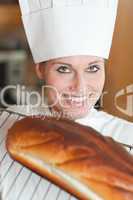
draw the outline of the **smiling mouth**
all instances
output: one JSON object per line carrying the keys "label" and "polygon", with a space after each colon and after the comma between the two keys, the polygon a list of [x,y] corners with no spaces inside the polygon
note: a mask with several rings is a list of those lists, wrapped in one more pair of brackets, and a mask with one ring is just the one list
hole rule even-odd
{"label": "smiling mouth", "polygon": [[65,99],[69,101],[76,102],[78,103],[79,101],[79,103],[82,102],[86,101],[87,99],[87,97],[85,96],[70,96],[64,95]]}

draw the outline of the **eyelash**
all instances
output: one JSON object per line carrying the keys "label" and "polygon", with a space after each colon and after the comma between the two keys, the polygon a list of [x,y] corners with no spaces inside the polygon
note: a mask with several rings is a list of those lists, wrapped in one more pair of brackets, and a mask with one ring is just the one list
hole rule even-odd
{"label": "eyelash", "polygon": [[[86,71],[90,73],[95,73],[100,70],[100,67],[97,65],[92,65],[88,67]],[[91,66],[93,69],[95,68],[97,69],[93,71],[92,69],[91,71]],[[90,69],[90,71],[87,70]]]}
{"label": "eyelash", "polygon": [[[89,73],[95,73],[99,71],[100,69],[99,65],[92,65],[90,66],[85,70]],[[60,66],[57,70],[58,72],[63,74],[64,73],[71,73],[70,69],[67,68],[69,67],[65,66],[61,65],[63,66]],[[62,68],[63,70],[63,68],[67,70],[68,70],[70,71],[68,72],[64,71],[60,71]],[[92,71],[94,70],[91,70],[92,67],[93,69],[96,68],[96,70]],[[89,68],[89,72],[88,70]]]}
{"label": "eyelash", "polygon": [[[60,73],[70,73],[70,71],[67,66],[62,66],[64,65],[61,66],[56,70]],[[69,72],[67,72],[65,71],[66,72],[62,71],[64,72],[60,71],[60,69],[64,69],[63,68],[67,70],[69,70]]]}

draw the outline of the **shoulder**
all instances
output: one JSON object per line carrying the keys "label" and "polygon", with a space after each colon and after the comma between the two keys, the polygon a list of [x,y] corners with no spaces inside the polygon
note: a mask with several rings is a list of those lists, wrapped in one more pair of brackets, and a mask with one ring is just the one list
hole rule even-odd
{"label": "shoulder", "polygon": [[39,106],[25,105],[14,105],[9,107],[8,106],[7,110],[15,114],[15,113],[18,114],[26,116],[35,115],[50,115],[50,112],[47,105],[42,106],[44,107]]}
{"label": "shoulder", "polygon": [[107,126],[111,126],[109,127],[113,129],[111,130],[120,130],[124,129],[123,130],[125,129],[125,131],[128,130],[132,130],[133,132],[133,123],[123,119],[116,116],[114,116],[106,112],[102,111],[98,111],[99,118],[101,116],[102,119],[106,122],[105,125]]}
{"label": "shoulder", "polygon": [[97,111],[97,110],[93,108],[94,109],[91,109],[87,116],[83,118],[76,120],[76,122],[77,122],[84,125],[90,126],[101,132],[105,125],[110,123],[114,118],[115,117],[105,112],[101,111]]}
{"label": "shoulder", "polygon": [[92,109],[90,113],[84,118],[79,120],[75,120],[78,122],[85,125],[90,126],[96,130],[100,133],[105,136],[109,136],[112,137],[117,140],[124,143],[130,144],[132,143],[133,145],[133,123],[120,118],[116,116],[114,116],[106,112],[102,111],[97,111],[96,109]]}
{"label": "shoulder", "polygon": [[[114,116],[102,111],[101,110],[99,114],[105,118],[108,118],[107,123],[105,123],[104,128],[102,131],[103,134],[108,136],[108,135],[112,134],[110,135],[115,139],[120,141],[121,142],[128,144],[133,144],[133,123],[123,119],[116,116]],[[110,117],[110,121],[109,119]]]}

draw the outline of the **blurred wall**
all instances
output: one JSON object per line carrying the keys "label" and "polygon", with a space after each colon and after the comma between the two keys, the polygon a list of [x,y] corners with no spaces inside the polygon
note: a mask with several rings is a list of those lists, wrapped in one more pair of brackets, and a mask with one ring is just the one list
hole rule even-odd
{"label": "blurred wall", "polygon": [[0,37],[4,32],[4,34],[9,32],[16,31],[13,29],[19,28],[21,24],[20,17],[20,11],[18,5],[10,4],[5,6],[5,4],[1,4],[0,7]]}
{"label": "blurred wall", "polygon": [[116,115],[123,118],[133,122],[133,0],[119,0],[118,17],[117,15],[116,28],[114,34],[113,43],[109,60],[106,67],[106,82],[104,91],[108,92],[106,93],[108,94],[104,94],[103,109],[114,115]]}

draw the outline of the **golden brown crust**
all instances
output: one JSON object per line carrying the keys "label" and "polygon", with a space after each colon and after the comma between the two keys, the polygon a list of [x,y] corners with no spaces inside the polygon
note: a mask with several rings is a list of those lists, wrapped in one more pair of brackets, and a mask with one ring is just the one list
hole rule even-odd
{"label": "golden brown crust", "polygon": [[12,158],[18,161],[23,165],[27,167],[36,173],[38,173],[40,176],[44,177],[58,186],[60,186],[60,187],[73,195],[74,195],[78,198],[82,200],[90,200],[92,199],[88,199],[85,194],[83,194],[79,192],[73,188],[59,177],[60,176],[56,176],[56,174],[51,174],[47,169],[43,167],[39,167],[37,163],[36,164],[18,155],[14,155],[16,154],[10,156],[12,157]]}
{"label": "golden brown crust", "polygon": [[38,166],[38,162],[34,163],[21,154],[22,153],[32,156],[37,159],[44,161],[44,162],[56,167],[60,170],[71,176],[91,189],[105,199],[110,200],[133,200],[133,157],[120,145],[116,143],[113,139],[102,136],[92,128],[81,125],[69,120],[63,119],[57,120],[53,118],[46,117],[45,119],[36,116],[35,118],[27,117],[15,123],[9,131],[6,144],[9,152],[12,157],[31,169],[43,176],[47,177],[47,178],[71,193],[81,199],[88,199],[85,193],[83,195],[60,178],[55,175],[50,173],[43,167]]}

